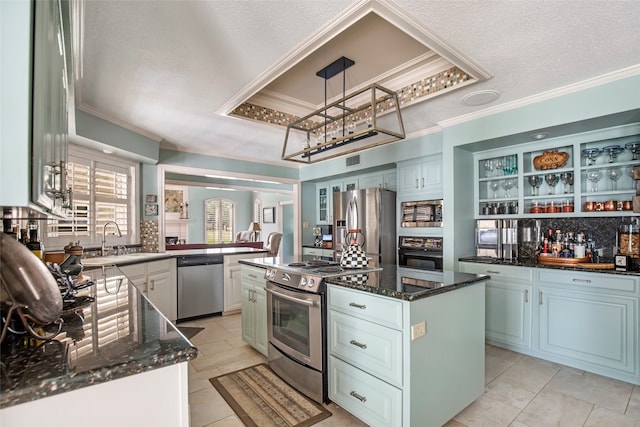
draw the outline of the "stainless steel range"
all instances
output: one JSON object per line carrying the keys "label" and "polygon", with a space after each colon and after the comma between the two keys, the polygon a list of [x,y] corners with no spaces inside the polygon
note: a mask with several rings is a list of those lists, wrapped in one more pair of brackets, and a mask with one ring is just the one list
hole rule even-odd
{"label": "stainless steel range", "polygon": [[[318,260],[314,261],[269,267],[265,273],[267,297],[268,333],[268,365],[284,380],[312,399],[322,403],[328,403],[327,380],[327,336],[326,287],[325,278],[354,274],[354,270],[341,268],[336,262]],[[356,271],[363,275],[381,270],[381,268],[367,268]]]}

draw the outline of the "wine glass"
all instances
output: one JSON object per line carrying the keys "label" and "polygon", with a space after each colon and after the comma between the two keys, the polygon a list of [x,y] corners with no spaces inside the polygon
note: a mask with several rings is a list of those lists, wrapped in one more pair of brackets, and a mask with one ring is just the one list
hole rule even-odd
{"label": "wine glass", "polygon": [[632,153],[632,160],[634,161],[638,160],[638,154],[640,151],[640,142],[631,142],[626,144],[625,143],[625,148],[631,151]]}
{"label": "wine glass", "polygon": [[490,159],[488,159],[484,161],[484,163],[485,177],[489,177],[491,174],[493,170],[494,166],[493,165],[493,161]]}
{"label": "wine glass", "polygon": [[617,190],[617,182],[619,178],[620,178],[622,174],[620,169],[618,168],[608,168],[607,170],[607,174],[608,178],[612,181],[612,190]]}
{"label": "wine glass", "polygon": [[503,170],[503,167],[505,167],[504,160],[504,159],[500,157],[495,160],[495,165],[494,165],[496,173],[496,177],[498,175],[503,175],[507,172]]}
{"label": "wine glass", "polygon": [[549,195],[551,195],[555,194],[555,187],[558,182],[559,182],[559,178],[558,174],[552,173],[548,173],[550,174],[546,174],[544,178],[546,183],[549,187]]}
{"label": "wine glass", "polygon": [[613,146],[608,146],[603,148],[603,151],[607,152],[609,154],[610,160],[609,158],[609,163],[612,163],[616,161],[617,157],[618,154],[624,150],[621,146],[617,145],[611,145]]}
{"label": "wine glass", "polygon": [[573,174],[570,172],[564,172],[560,176],[564,184],[564,193],[570,193],[571,191],[571,185],[572,187],[574,181],[573,178]]}
{"label": "wine glass", "polygon": [[597,184],[600,179],[601,179],[602,175],[601,171],[599,170],[592,170],[587,172],[587,179],[592,182],[591,192],[597,192],[598,190]]}
{"label": "wine glass", "polygon": [[596,159],[602,152],[600,149],[596,148],[588,148],[582,150],[583,156],[584,154],[587,158],[587,166],[590,166],[594,164]]}
{"label": "wine glass", "polygon": [[536,196],[537,194],[537,190],[541,185],[543,181],[543,177],[538,175],[532,175],[528,177],[529,184],[532,186],[532,196]]}
{"label": "wine glass", "polygon": [[490,183],[490,187],[493,192],[493,197],[494,199],[498,197],[497,194],[497,192],[499,188],[499,182],[495,181],[494,181]]}
{"label": "wine glass", "polygon": [[511,188],[513,188],[513,181],[510,179],[508,179],[502,182],[502,186],[505,190],[505,195],[508,199],[509,198],[511,197],[510,192]]}

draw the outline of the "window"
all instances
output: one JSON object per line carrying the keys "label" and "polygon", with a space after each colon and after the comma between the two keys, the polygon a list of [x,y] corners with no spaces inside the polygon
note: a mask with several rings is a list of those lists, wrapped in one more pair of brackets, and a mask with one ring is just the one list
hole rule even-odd
{"label": "window", "polygon": [[204,221],[205,225],[205,243],[209,244],[222,243],[229,243],[234,241],[235,235],[235,201],[227,199],[216,198],[205,200],[205,217]]}
{"label": "window", "polygon": [[[71,241],[78,242],[83,246],[101,244],[104,225],[109,221],[115,221],[118,225],[123,237],[116,243],[121,244],[137,243],[136,222],[135,184],[138,173],[138,163],[130,160],[105,155],[96,151],[69,145],[68,184],[72,190],[72,208],[64,220],[49,220],[48,224],[46,245],[53,248],[62,248]],[[115,230],[110,227],[106,230],[110,235]]]}

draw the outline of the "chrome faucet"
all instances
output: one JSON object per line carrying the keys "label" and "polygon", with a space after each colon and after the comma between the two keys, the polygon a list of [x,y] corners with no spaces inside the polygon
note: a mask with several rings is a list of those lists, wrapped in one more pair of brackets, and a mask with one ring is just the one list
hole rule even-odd
{"label": "chrome faucet", "polygon": [[111,247],[106,247],[106,229],[109,224],[111,224],[115,225],[116,229],[116,233],[113,233],[118,237],[122,237],[122,235],[118,225],[115,221],[108,221],[104,224],[103,229],[103,233],[101,249],[101,255],[104,256],[108,255],[107,251],[111,249]]}

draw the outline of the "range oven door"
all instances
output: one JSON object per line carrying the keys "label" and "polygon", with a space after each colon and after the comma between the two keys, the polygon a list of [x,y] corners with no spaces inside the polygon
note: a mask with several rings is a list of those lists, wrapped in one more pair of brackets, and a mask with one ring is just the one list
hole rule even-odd
{"label": "range oven door", "polygon": [[278,348],[281,352],[298,361],[319,371],[323,370],[323,352],[322,295],[302,292],[291,289],[284,288],[272,282],[268,281],[266,285],[267,297],[268,335],[269,343]]}
{"label": "range oven door", "polygon": [[398,253],[398,265],[422,270],[441,271],[443,270],[443,258],[441,252],[430,251],[417,249],[400,249]]}

